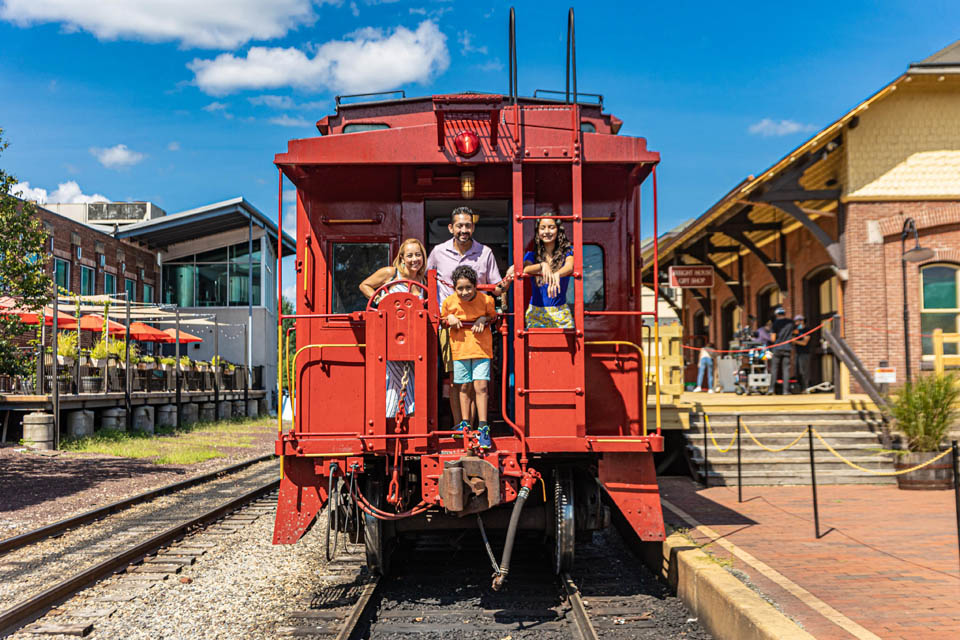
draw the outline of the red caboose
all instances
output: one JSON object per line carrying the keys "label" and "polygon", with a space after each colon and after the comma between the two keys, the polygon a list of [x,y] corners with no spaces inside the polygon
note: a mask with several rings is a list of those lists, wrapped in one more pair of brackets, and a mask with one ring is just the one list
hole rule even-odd
{"label": "red caboose", "polygon": [[[471,514],[482,514],[482,525],[508,529],[508,547],[517,528],[544,530],[555,543],[558,571],[571,565],[576,535],[603,527],[609,518],[599,492],[605,491],[644,541],[663,540],[664,532],[653,455],[664,448],[658,425],[646,425],[647,380],[658,381],[657,353],[644,353],[642,341],[655,350],[656,309],[642,310],[639,271],[641,184],[654,181],[659,154],[648,150],[644,139],[617,135],[622,122],[603,111],[602,97],[569,92],[557,99],[517,97],[515,73],[511,73],[511,96],[471,93],[337,103],[337,112],[317,122],[321,137],[290,141],[274,163],[297,188],[297,305],[295,346],[282,336],[281,370],[293,394],[294,426],[279,433],[276,450],[283,464],[274,543],[293,543],[303,535],[326,504],[333,529],[357,529],[345,508],[357,509],[372,569],[385,570],[395,536],[418,530],[478,526]],[[493,449],[480,451],[474,438],[454,439],[445,394],[449,390],[438,362],[439,306],[436,271],[428,272],[426,301],[413,292],[386,293],[374,306],[358,291],[360,281],[391,262],[404,237],[420,238],[429,249],[449,238],[450,210],[463,204],[475,211],[474,240],[490,247],[503,274],[511,264],[521,274],[523,252],[531,245],[536,221],[549,211],[564,222],[573,245],[574,264],[570,297],[574,329],[525,327],[524,312],[534,281],[520,276],[503,298],[494,332],[495,355],[490,386]],[[400,363],[414,378],[414,413],[387,416],[385,394],[386,362]]]}

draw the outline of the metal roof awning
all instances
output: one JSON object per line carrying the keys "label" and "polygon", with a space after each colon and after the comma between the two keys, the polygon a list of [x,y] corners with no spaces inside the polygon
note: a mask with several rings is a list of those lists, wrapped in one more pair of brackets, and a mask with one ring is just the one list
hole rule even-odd
{"label": "metal roof awning", "polygon": [[[152,248],[165,248],[178,243],[241,228],[247,228],[252,220],[254,225],[264,228],[269,238],[276,242],[278,226],[243,197],[233,199],[123,227],[116,232],[116,237],[140,242]],[[295,240],[284,232],[283,237],[283,256],[295,254],[296,249]]]}

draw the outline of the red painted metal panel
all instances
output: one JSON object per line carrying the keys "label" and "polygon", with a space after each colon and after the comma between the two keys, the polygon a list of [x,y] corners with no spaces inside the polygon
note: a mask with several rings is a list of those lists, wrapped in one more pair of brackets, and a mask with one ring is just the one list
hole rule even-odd
{"label": "red painted metal panel", "polygon": [[604,453],[599,460],[599,481],[642,540],[647,541],[661,541],[665,539],[665,531],[653,458],[652,453]]}

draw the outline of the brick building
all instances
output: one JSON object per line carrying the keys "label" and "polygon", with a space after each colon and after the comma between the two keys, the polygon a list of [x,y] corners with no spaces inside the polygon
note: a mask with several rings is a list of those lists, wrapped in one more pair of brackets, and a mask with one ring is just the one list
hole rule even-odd
{"label": "brick building", "polygon": [[[674,264],[712,265],[716,276],[712,289],[685,289],[682,319],[686,345],[710,340],[722,349],[750,314],[764,322],[777,304],[783,304],[791,315],[803,313],[811,327],[839,312],[843,319],[837,329],[868,370],[885,362],[896,368],[898,382],[905,380],[905,333],[909,340],[912,371],[930,368],[933,346],[928,336],[936,327],[951,332],[960,331],[960,41],[921,61],[757,176],[749,176],[678,234],[662,242],[659,252],[661,273]],[[818,346],[812,365],[814,381],[833,379],[835,364]],[[932,258],[919,262],[902,262],[902,236],[907,250],[918,244],[932,250]],[[648,282],[653,269],[647,253],[644,273]],[[917,237],[904,231],[910,220],[917,230]],[[909,326],[903,326],[904,290]],[[905,289],[901,268],[906,265]]]}

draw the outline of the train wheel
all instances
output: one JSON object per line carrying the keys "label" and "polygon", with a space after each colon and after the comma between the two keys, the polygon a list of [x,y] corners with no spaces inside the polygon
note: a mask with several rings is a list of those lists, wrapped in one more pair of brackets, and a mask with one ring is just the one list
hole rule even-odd
{"label": "train wheel", "polygon": [[[374,574],[385,575],[389,572],[393,527],[391,523],[379,519],[364,513],[364,537],[366,553],[367,566]],[[367,499],[374,507],[383,508],[384,499],[382,484],[378,481],[369,481],[367,485]]]}
{"label": "train wheel", "polygon": [[574,475],[571,469],[559,469],[554,471],[555,530],[554,535],[555,548],[554,553],[554,569],[557,574],[571,570],[574,562],[575,538]]}

